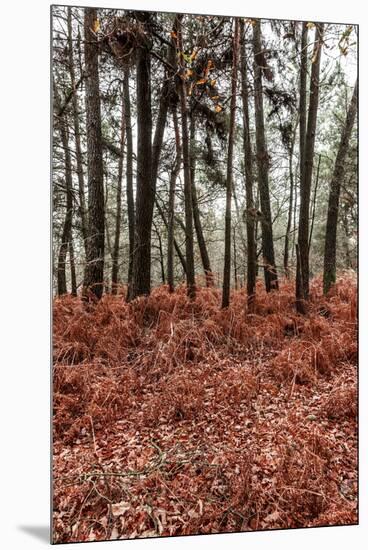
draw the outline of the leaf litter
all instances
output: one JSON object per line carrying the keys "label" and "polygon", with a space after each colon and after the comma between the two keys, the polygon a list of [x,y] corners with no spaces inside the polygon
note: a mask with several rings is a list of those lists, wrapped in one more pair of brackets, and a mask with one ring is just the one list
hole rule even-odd
{"label": "leaf litter", "polygon": [[259,283],[255,313],[247,315],[245,290],[232,291],[230,308],[220,310],[221,292],[214,288],[198,288],[196,302],[189,302],[184,285],[171,294],[165,286],[154,289],[150,296],[126,304],[122,295],[105,295],[98,304],[86,310],[79,298],[67,296],[55,299],[53,311],[54,346],[53,387],[53,536],[56,543],[83,541],[213,533],[357,523],[357,310],[356,279],[344,274],[326,298],[322,296],[320,278],[312,280],[310,313],[305,317],[295,314],[294,290],[291,282],[284,280],[279,291],[267,295]]}

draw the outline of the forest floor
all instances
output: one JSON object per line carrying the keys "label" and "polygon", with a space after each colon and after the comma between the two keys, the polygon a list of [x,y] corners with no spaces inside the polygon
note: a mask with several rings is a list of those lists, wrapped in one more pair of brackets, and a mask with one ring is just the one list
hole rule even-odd
{"label": "forest floor", "polygon": [[195,303],[189,303],[183,286],[170,295],[165,287],[155,288],[150,296],[126,305],[122,296],[107,295],[87,312],[79,298],[63,297],[54,301],[54,407],[53,472],[54,542],[60,542],[257,530],[357,523],[357,312],[356,279],[350,275],[341,277],[328,298],[323,298],[320,278],[311,282],[311,311],[305,318],[295,313],[293,284],[283,280],[279,291],[267,295],[259,284],[255,315],[245,315],[246,293],[242,290],[232,292],[230,308],[220,311],[221,294],[218,289],[200,288]]}

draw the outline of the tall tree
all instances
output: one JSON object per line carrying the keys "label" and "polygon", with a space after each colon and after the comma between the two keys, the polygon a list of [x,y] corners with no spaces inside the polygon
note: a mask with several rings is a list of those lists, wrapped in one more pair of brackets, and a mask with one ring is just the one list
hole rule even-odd
{"label": "tall tree", "polygon": [[[296,297],[296,305],[298,313],[305,313],[306,309],[306,302],[309,296],[309,214],[314,155],[316,129],[319,98],[319,80],[321,55],[323,40],[323,33],[324,29],[323,24],[316,24],[315,37],[313,52],[310,86],[308,116],[304,147],[304,151],[301,150],[301,166],[300,201],[297,254]],[[305,48],[302,47],[302,67],[301,78],[304,73],[304,62]],[[301,81],[301,93],[304,92]],[[302,107],[302,97],[300,104]]]}
{"label": "tall tree", "polygon": [[[143,294],[149,294],[151,281],[151,235],[156,186],[161,151],[168,110],[171,96],[171,79],[167,73],[160,91],[160,100],[154,136],[152,144],[151,76],[150,44],[146,38],[138,47],[136,67],[137,89],[137,115],[138,137],[136,210],[135,215],[135,235],[133,269],[133,297]],[[175,49],[172,43],[168,43],[167,59],[163,63],[170,68],[170,72],[174,71],[175,57]],[[136,17],[145,27],[146,35],[150,35],[150,23],[151,15],[147,12],[136,12]]]}
{"label": "tall tree", "polygon": [[174,162],[171,172],[170,179],[169,190],[168,213],[167,261],[167,276],[169,289],[170,293],[174,291],[174,223],[175,201],[176,180],[180,171],[181,163],[181,145],[176,105],[174,105],[172,109],[172,114],[174,127],[175,143],[176,156]]}
{"label": "tall tree", "polygon": [[300,57],[300,68],[299,91],[299,159],[300,185],[302,182],[305,171],[305,143],[306,137],[307,115],[307,87],[308,65],[308,29],[307,22],[303,22],[302,25],[301,44]]}
{"label": "tall tree", "polygon": [[69,241],[69,259],[70,263],[71,285],[71,293],[73,296],[77,296],[77,283],[76,276],[75,259],[73,242],[72,235]]}
{"label": "tall tree", "polygon": [[79,119],[79,107],[77,91],[77,84],[75,70],[75,65],[73,51],[72,11],[72,8],[68,7],[67,16],[68,38],[68,57],[70,77],[71,82],[72,100],[73,123],[75,146],[75,150],[77,169],[79,201],[79,212],[81,224],[81,232],[83,239],[85,250],[86,252],[87,238],[87,222],[86,209],[83,158],[81,143],[81,135]]}
{"label": "tall tree", "polygon": [[315,219],[316,207],[317,191],[318,187],[320,170],[321,160],[321,154],[319,154],[318,159],[317,170],[314,187],[313,196],[311,207],[311,224],[309,236],[308,247],[310,253],[312,239],[313,235],[314,223]]}
{"label": "tall tree", "polygon": [[[137,166],[135,216],[135,232],[133,266],[133,284],[132,297],[150,294],[151,278],[151,236],[154,201],[154,190],[152,186],[152,120],[151,97],[151,59],[147,37],[142,38],[137,47],[136,58],[136,88],[137,110]],[[150,14],[145,12],[136,12],[136,17],[144,26],[146,31],[149,31]]]}
{"label": "tall tree", "polygon": [[248,312],[254,311],[256,288],[256,261],[255,218],[255,211],[253,193],[254,182],[253,171],[252,146],[251,144],[249,114],[249,100],[246,53],[245,46],[245,29],[243,20],[240,21],[241,43],[241,92],[243,112],[243,135],[244,157],[246,200],[246,218],[247,240],[247,304]]}
{"label": "tall tree", "polygon": [[133,142],[132,129],[131,112],[130,89],[130,82],[129,67],[124,70],[123,83],[124,107],[126,142],[126,194],[127,204],[128,224],[129,246],[128,280],[128,288],[126,298],[128,302],[133,296],[133,269],[134,247],[135,225],[135,208],[134,201],[133,178]]}
{"label": "tall tree", "polygon": [[123,168],[125,137],[125,111],[124,90],[123,92],[121,102],[122,103],[121,116],[120,145],[120,154],[118,162],[117,187],[116,198],[116,209],[115,228],[114,241],[112,253],[112,266],[111,289],[113,294],[117,294],[117,289],[119,266],[120,228],[121,230],[122,190]]}
{"label": "tall tree", "polygon": [[102,145],[98,57],[98,45],[96,37],[93,31],[97,25],[97,10],[93,8],[86,8],[84,17],[85,57],[86,81],[86,109],[88,184],[88,229],[86,263],[83,286],[83,297],[88,300],[92,292],[96,299],[100,299],[103,292],[104,260],[105,228]]}
{"label": "tall tree", "polygon": [[237,78],[238,68],[239,46],[239,19],[235,17],[234,23],[232,51],[233,51],[232,65],[231,82],[230,120],[229,127],[227,158],[226,198],[225,223],[225,239],[224,262],[223,282],[222,303],[222,308],[228,307],[230,302],[230,282],[231,260],[231,203],[233,184],[233,157],[235,134],[236,97],[237,91]]}
{"label": "tall tree", "polygon": [[[66,264],[66,260],[68,252],[72,251],[72,226],[73,204],[72,173],[72,167],[69,140],[69,133],[67,117],[65,113],[56,119],[56,126],[58,127],[63,151],[64,161],[65,190],[66,200],[66,209],[61,238],[61,242],[58,255],[57,272],[57,292],[59,296],[67,293]],[[58,111],[61,103],[57,87],[54,80],[53,84],[54,92],[54,103]],[[71,272],[72,278],[74,278],[72,292],[76,291],[75,284],[75,277],[74,256],[70,254]]]}
{"label": "tall tree", "polygon": [[267,292],[278,288],[278,282],[274,251],[273,234],[268,175],[269,169],[269,158],[267,150],[264,126],[263,91],[262,78],[262,72],[267,70],[265,58],[262,46],[261,33],[261,24],[259,19],[254,22],[253,33],[254,69],[254,87],[255,109],[256,137],[258,180],[259,195],[262,213],[261,221],[262,237],[262,244],[265,284]]}
{"label": "tall tree", "polygon": [[182,126],[182,146],[184,177],[184,192],[185,214],[185,231],[186,253],[186,264],[187,268],[186,275],[188,296],[192,299],[195,299],[196,292],[195,283],[194,261],[193,238],[192,192],[190,166],[189,136],[188,127],[187,94],[183,44],[181,20],[183,16],[177,14],[176,21],[176,27],[177,43],[179,63],[179,73],[178,82],[180,97],[181,118]]}
{"label": "tall tree", "polygon": [[176,59],[175,55],[176,51],[174,38],[172,37],[171,41],[167,44],[167,54],[164,63],[166,70],[165,77],[159,93],[159,106],[152,148],[152,186],[155,193],[156,187],[160,159],[167,116],[170,104],[173,94],[172,77],[175,72],[176,63]]}
{"label": "tall tree", "polygon": [[295,125],[294,129],[291,136],[287,143],[288,160],[289,178],[289,190],[288,213],[287,224],[285,236],[284,249],[284,272],[286,277],[289,278],[290,274],[289,267],[289,248],[291,228],[292,223],[293,211],[294,185],[294,174],[293,161],[295,142],[295,138],[297,126]]}
{"label": "tall tree", "polygon": [[356,116],[358,97],[357,82],[356,82],[344,125],[342,131],[341,138],[335,162],[334,170],[330,186],[326,228],[324,257],[323,289],[325,294],[330,290],[331,286],[336,280],[336,240],[340,193],[345,171],[345,162],[348,150],[349,144]]}

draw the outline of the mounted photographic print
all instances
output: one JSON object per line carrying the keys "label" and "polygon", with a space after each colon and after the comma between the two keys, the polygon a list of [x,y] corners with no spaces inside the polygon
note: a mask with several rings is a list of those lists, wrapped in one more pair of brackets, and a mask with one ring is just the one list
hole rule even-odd
{"label": "mounted photographic print", "polygon": [[53,215],[52,543],[62,543],[357,524],[357,301],[358,191],[357,86],[358,26],[317,21],[302,21],[135,11],[127,5],[122,9],[52,6],[52,171]]}

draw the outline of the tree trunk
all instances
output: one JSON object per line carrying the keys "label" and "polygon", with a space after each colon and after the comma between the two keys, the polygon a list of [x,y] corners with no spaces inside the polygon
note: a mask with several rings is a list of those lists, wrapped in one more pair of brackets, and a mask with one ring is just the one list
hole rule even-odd
{"label": "tree trunk", "polygon": [[302,186],[302,181],[304,176],[305,166],[305,144],[306,136],[307,114],[307,82],[308,60],[308,54],[307,50],[308,44],[308,31],[307,22],[302,22],[301,50],[300,81],[300,85],[299,92],[300,90],[299,107],[299,143],[300,157],[299,161],[300,179],[300,186]]}
{"label": "tree trunk", "polygon": [[[168,111],[172,94],[172,75],[167,73],[166,74],[159,94],[160,100],[154,136],[152,148],[152,184],[154,192],[156,191],[156,183],[157,181],[159,164],[163,140]],[[168,49],[167,56],[167,63],[175,68],[176,64],[176,52],[174,39],[173,38],[171,45]]]}
{"label": "tree trunk", "polygon": [[[110,258],[113,259],[113,248],[111,242],[110,229],[108,221],[108,217],[105,209],[104,221],[105,225],[105,247],[106,257],[104,267],[105,271],[109,271],[110,267]],[[109,186],[105,180],[104,189],[104,197],[105,205],[109,204]],[[104,292],[109,294],[110,290],[109,285],[109,281],[105,279],[104,284]],[[120,159],[120,154],[119,157]]]}
{"label": "tree trunk", "polygon": [[66,201],[66,210],[62,234],[58,257],[57,276],[58,295],[62,295],[67,293],[66,271],[66,259],[71,238],[72,224],[73,199],[72,188],[72,171],[69,144],[69,138],[66,117],[64,116],[59,122],[59,129],[64,153],[65,175]]}
{"label": "tree trunk", "polygon": [[234,226],[233,229],[233,256],[234,276],[234,284],[235,290],[238,290],[238,273],[237,256],[236,237],[236,231]]}
{"label": "tree trunk", "polygon": [[264,271],[266,291],[268,292],[274,289],[278,289],[278,280],[275,262],[271,211],[269,191],[268,173],[269,167],[269,159],[266,146],[264,123],[263,101],[262,78],[262,65],[259,64],[263,58],[262,53],[260,20],[257,20],[253,29],[254,69],[255,116],[256,128],[257,163],[258,173],[258,183],[262,213],[261,222]]}
{"label": "tree trunk", "polygon": [[311,74],[308,116],[307,130],[305,138],[305,145],[303,154],[301,153],[300,208],[298,234],[298,245],[296,287],[296,308],[299,313],[306,313],[306,301],[309,296],[309,218],[310,198],[313,168],[315,138],[319,97],[319,79],[323,32],[323,24],[316,24],[315,41],[313,53],[313,60]]}
{"label": "tree trunk", "polygon": [[308,248],[309,254],[310,252],[312,239],[313,235],[313,231],[315,218],[316,202],[317,192],[319,180],[320,167],[321,159],[321,153],[318,157],[318,161],[317,170],[314,189],[313,196],[312,205],[311,220],[311,224],[309,237]]}
{"label": "tree trunk", "polygon": [[[302,181],[304,176],[305,164],[304,160],[305,156],[305,146],[307,117],[307,82],[308,60],[308,54],[307,50],[308,46],[308,29],[307,22],[302,23],[301,43],[300,62],[299,101],[299,189],[302,189]],[[294,253],[296,233],[297,207],[297,200],[298,196],[297,189],[297,184],[295,184],[294,207],[294,225],[292,253]],[[297,287],[301,280],[297,280],[296,283]],[[298,252],[296,255],[298,266]],[[297,289],[297,293],[302,291]]]}
{"label": "tree trunk", "polygon": [[164,256],[161,236],[160,231],[155,222],[153,222],[153,226],[157,237],[158,242],[159,258],[160,265],[161,277],[162,284],[166,284],[165,270],[164,261]]}
{"label": "tree trunk", "polygon": [[353,268],[353,264],[351,254],[349,243],[349,238],[350,236],[349,231],[348,216],[347,218],[348,208],[348,204],[346,203],[343,209],[343,214],[342,218],[345,236],[344,243],[346,262],[346,266],[349,270]]}
{"label": "tree trunk", "polygon": [[[174,247],[183,269],[184,274],[186,275],[187,268],[186,267],[186,261],[178,243],[174,237]],[[163,210],[158,201],[158,197],[155,197],[155,205],[166,228],[168,229],[168,221]],[[129,135],[128,126],[126,127],[127,141],[127,182],[129,179],[129,158],[133,158],[129,154]],[[120,155],[120,150],[106,141],[105,140],[105,144],[113,154],[119,157]],[[131,187],[132,195],[133,198],[133,187]],[[134,202],[132,206],[134,214]],[[129,300],[128,296],[126,300]],[[129,207],[128,212],[129,214]],[[134,223],[134,216],[133,221]]]}
{"label": "tree trunk", "polygon": [[[154,201],[154,190],[152,186],[153,179],[152,174],[152,123],[151,100],[151,60],[148,45],[142,43],[137,50],[136,72],[137,92],[137,171],[136,194],[135,227],[133,270],[133,297],[150,294],[151,280],[151,235]],[[150,15],[146,15],[145,21],[147,24]]]}
{"label": "tree trunk", "polygon": [[131,110],[129,81],[129,69],[125,69],[124,73],[123,82],[124,108],[126,139],[127,147],[126,156],[126,192],[127,204],[128,224],[129,246],[128,283],[128,288],[126,298],[128,302],[133,296],[133,288],[132,284],[133,278],[134,239],[135,233],[135,208],[134,201],[133,178],[133,140],[132,133]]}
{"label": "tree trunk", "polygon": [[224,263],[223,281],[222,304],[222,308],[228,307],[230,302],[230,282],[231,260],[231,201],[233,185],[233,156],[235,133],[236,96],[237,90],[237,76],[238,66],[239,44],[239,18],[234,18],[233,45],[232,73],[231,90],[230,117],[228,143],[227,161],[226,197],[225,222],[225,240]]}
{"label": "tree trunk", "polygon": [[[185,273],[185,262],[174,236],[174,206],[176,179],[180,171],[181,155],[179,152],[181,147],[176,112],[176,107],[173,113],[177,155],[171,175],[170,181],[169,200],[169,216],[167,221],[165,218],[162,209],[159,207],[159,212],[168,230],[168,281],[170,292],[174,290],[173,261],[173,248],[177,250]],[[167,72],[166,73],[159,96],[160,100],[155,132],[152,149],[152,162],[153,166],[152,171],[152,186],[155,194],[158,175],[159,162],[160,158],[168,110],[172,96],[172,75]],[[167,52],[167,62],[169,66],[176,67],[176,49],[174,37],[171,42]],[[155,203],[158,206],[157,200]]]}
{"label": "tree trunk", "polygon": [[176,106],[174,106],[172,110],[176,149],[176,156],[170,178],[168,209],[168,227],[167,234],[168,232],[167,257],[167,276],[169,289],[169,293],[174,291],[174,222],[175,198],[176,180],[180,171],[181,163],[181,148],[180,137]]}
{"label": "tree trunk", "polygon": [[[150,250],[154,200],[160,155],[170,99],[171,79],[166,75],[160,94],[160,102],[154,138],[151,147],[152,132],[151,96],[150,79],[150,54],[148,47],[144,46],[138,49],[137,64],[138,143],[141,134],[143,149],[138,146],[137,165],[137,181],[135,242],[133,288],[133,296],[135,297],[141,294],[150,294]],[[172,46],[168,51],[167,58],[169,64],[173,66],[175,62],[175,50]],[[150,14],[141,12],[139,18],[141,22],[149,23]],[[149,141],[151,150],[148,157],[143,157],[143,150],[147,150]],[[146,190],[144,199],[142,199],[142,188]],[[142,187],[142,179],[146,179],[146,184]],[[145,126],[140,128],[140,119]],[[138,87],[142,92],[138,95]],[[138,198],[138,189],[141,190]],[[140,164],[143,172],[139,168]]]}
{"label": "tree trunk", "polygon": [[297,181],[295,181],[294,184],[294,188],[293,209],[293,229],[292,244],[291,248],[292,252],[292,258],[294,258],[295,250],[295,243],[297,228],[297,206],[298,192],[298,188]]}
{"label": "tree trunk", "polygon": [[284,247],[284,271],[286,278],[290,278],[289,265],[289,245],[291,228],[292,220],[293,208],[294,186],[293,158],[294,151],[295,137],[295,130],[294,133],[288,153],[289,153],[289,176],[290,184],[289,199],[288,216]]}
{"label": "tree trunk", "polygon": [[190,162],[188,124],[187,101],[187,92],[186,88],[183,43],[182,37],[181,20],[182,16],[176,16],[177,38],[177,45],[179,52],[179,69],[178,82],[180,94],[180,101],[182,125],[182,146],[183,156],[184,178],[185,225],[186,257],[187,273],[186,271],[187,287],[187,292],[190,299],[195,299],[196,292],[195,283],[194,261],[193,240],[193,225],[192,202]]}
{"label": "tree trunk", "polygon": [[246,218],[247,240],[247,309],[249,313],[254,311],[256,291],[256,265],[257,261],[256,256],[255,223],[255,213],[253,193],[254,182],[253,173],[252,147],[251,145],[249,115],[249,101],[246,54],[245,49],[245,42],[244,25],[243,20],[240,21],[241,37],[241,91],[243,111],[243,133],[244,155],[245,178],[246,200]]}
{"label": "tree trunk", "polygon": [[[259,187],[257,184],[256,188],[255,205],[255,218],[256,218],[254,222],[255,228],[255,239],[256,247],[255,251],[256,257],[256,268],[255,266],[256,273],[256,278],[258,277],[259,273],[259,263],[258,259],[259,257],[262,253],[262,244],[259,251],[257,251],[258,242],[259,238],[259,216],[256,214],[259,212],[260,208],[260,196]],[[261,235],[261,239],[262,241],[262,237]]]}
{"label": "tree trunk", "polygon": [[[67,293],[66,270],[66,260],[69,244],[71,240],[72,228],[73,195],[72,184],[72,167],[69,143],[69,135],[67,117],[64,115],[56,120],[58,127],[64,154],[65,178],[66,210],[61,238],[61,242],[58,255],[57,272],[57,292],[59,296]],[[54,99],[55,105],[58,111],[61,103],[55,81],[53,81]]]}
{"label": "tree trunk", "polygon": [[77,284],[76,279],[75,260],[73,243],[72,234],[70,235],[69,246],[69,259],[70,263],[71,285],[71,293],[73,296],[77,296]]}
{"label": "tree trunk", "polygon": [[356,116],[358,98],[357,83],[356,81],[354,90],[342,132],[341,139],[336,157],[334,170],[330,187],[326,228],[325,246],[324,255],[324,269],[323,280],[324,294],[327,294],[331,287],[336,281],[336,242],[337,226],[341,185],[344,177],[345,160],[348,151],[349,143]]}
{"label": "tree trunk", "polygon": [[125,108],[124,97],[122,97],[121,123],[120,146],[120,154],[118,164],[117,192],[116,197],[116,209],[115,232],[112,259],[112,268],[111,289],[113,294],[117,294],[117,289],[119,266],[119,252],[120,240],[121,218],[121,204],[122,188],[123,166],[125,135]]}
{"label": "tree trunk", "polygon": [[195,125],[195,111],[192,109],[190,113],[190,163],[191,183],[192,203],[194,224],[202,263],[207,287],[210,287],[214,285],[213,275],[207,248],[203,232],[202,225],[198,203],[195,181]]}
{"label": "tree trunk", "polygon": [[98,58],[98,44],[92,30],[97,19],[97,10],[93,8],[86,8],[84,20],[85,46],[86,90],[86,113],[87,140],[88,184],[88,230],[86,264],[83,287],[83,296],[87,301],[93,294],[96,299],[101,299],[103,291],[104,253],[104,235],[105,231],[104,216],[104,199],[103,174],[101,120],[100,105]]}
{"label": "tree trunk", "polygon": [[[185,277],[186,276],[187,270],[186,261],[178,243],[174,237],[174,247],[182,266]],[[168,231],[168,229],[169,225],[164,212],[157,199],[156,198],[155,203],[156,207]]]}
{"label": "tree trunk", "polygon": [[82,153],[80,131],[78,98],[76,90],[76,83],[75,68],[73,52],[72,19],[71,8],[68,6],[68,19],[67,23],[68,27],[68,44],[69,66],[72,92],[72,109],[73,113],[74,135],[76,151],[77,174],[78,178],[79,208],[79,212],[81,224],[81,230],[85,251],[86,253],[87,239],[87,221],[86,212],[85,189],[83,163],[83,157]]}
{"label": "tree trunk", "polygon": [[[233,184],[232,196],[234,203],[236,214],[236,222],[241,245],[241,249],[243,253],[244,259],[247,253],[247,244],[246,239],[243,232],[244,212],[242,212],[242,208],[239,204],[236,187]],[[244,267],[246,263],[244,260]]]}

